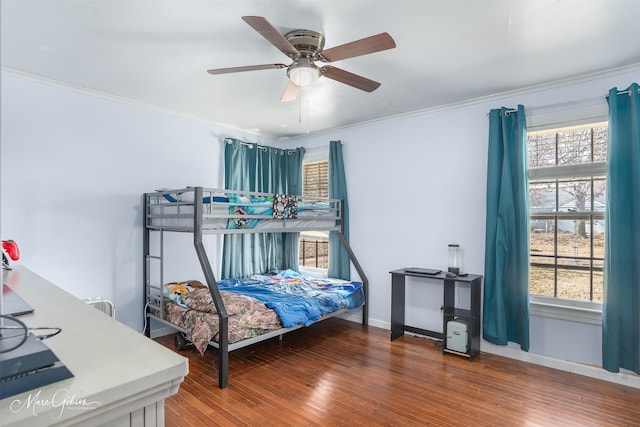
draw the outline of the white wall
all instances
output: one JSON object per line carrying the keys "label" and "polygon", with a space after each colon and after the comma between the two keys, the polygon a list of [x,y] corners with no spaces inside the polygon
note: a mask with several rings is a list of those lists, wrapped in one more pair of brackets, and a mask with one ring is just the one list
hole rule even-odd
{"label": "white wall", "polygon": [[[78,297],[102,297],[114,300],[118,320],[140,331],[143,322],[142,194],[163,187],[178,188],[190,185],[221,187],[223,182],[221,155],[222,139],[228,136],[253,141],[255,137],[235,130],[115,100],[97,96],[3,72],[1,82],[1,230],[3,239],[16,239],[22,252],[18,262]],[[166,246],[177,258],[165,272],[168,280],[202,277],[193,248],[191,236],[174,236]],[[218,257],[213,237],[208,244],[211,258]]]}
{"label": "white wall", "polygon": [[[484,274],[486,171],[487,167],[488,113],[492,108],[513,107],[522,104],[537,114],[551,105],[577,102],[595,97],[605,97],[612,86],[622,89],[640,79],[640,71],[636,70],[588,79],[578,83],[471,102],[461,106],[332,131],[295,140],[295,144],[310,147],[326,145],[331,140],[342,140],[348,187],[350,214],[350,243],[370,282],[370,324],[389,328],[390,321],[390,271],[401,267],[417,266],[446,269],[448,261],[447,244],[459,243],[464,251],[463,269],[471,273]],[[601,327],[532,316],[530,353],[567,360],[597,365],[601,363]],[[441,330],[442,289],[439,283],[415,279],[407,283],[407,324],[423,328]]]}

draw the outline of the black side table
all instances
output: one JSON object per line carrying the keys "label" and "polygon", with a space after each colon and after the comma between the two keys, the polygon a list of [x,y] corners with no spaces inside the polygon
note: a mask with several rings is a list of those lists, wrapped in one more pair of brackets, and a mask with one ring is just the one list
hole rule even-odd
{"label": "black side table", "polygon": [[[465,276],[447,277],[445,271],[434,275],[411,272],[404,269],[390,271],[392,278],[391,319],[391,342],[403,335],[405,331],[443,340],[443,352],[464,356],[472,360],[480,351],[480,320],[482,275],[470,274]],[[440,282],[444,285],[443,312],[443,325],[442,332],[423,329],[411,326],[405,324],[405,280],[407,276],[421,278],[431,282]],[[449,321],[457,321],[466,324],[468,337],[466,353],[449,347],[447,343],[447,327]],[[456,286],[470,286],[470,308],[466,310],[455,306],[455,293]]]}

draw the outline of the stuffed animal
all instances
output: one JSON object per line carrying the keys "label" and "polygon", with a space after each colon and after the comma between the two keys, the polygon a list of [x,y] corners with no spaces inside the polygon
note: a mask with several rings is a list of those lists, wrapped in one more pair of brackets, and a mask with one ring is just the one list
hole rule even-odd
{"label": "stuffed animal", "polygon": [[180,295],[185,294],[196,289],[207,287],[200,282],[201,281],[195,280],[187,280],[189,281],[167,283],[166,287],[170,289],[169,291],[169,295]]}

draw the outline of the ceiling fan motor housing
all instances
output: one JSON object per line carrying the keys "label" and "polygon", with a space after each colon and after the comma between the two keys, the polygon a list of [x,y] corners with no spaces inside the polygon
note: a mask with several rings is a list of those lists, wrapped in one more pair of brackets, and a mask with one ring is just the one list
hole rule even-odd
{"label": "ceiling fan motor housing", "polygon": [[[317,55],[324,47],[325,39],[322,34],[314,31],[302,29],[300,29],[287,32],[284,36],[300,53],[302,57],[306,57],[315,60]],[[295,60],[297,58],[291,58]]]}

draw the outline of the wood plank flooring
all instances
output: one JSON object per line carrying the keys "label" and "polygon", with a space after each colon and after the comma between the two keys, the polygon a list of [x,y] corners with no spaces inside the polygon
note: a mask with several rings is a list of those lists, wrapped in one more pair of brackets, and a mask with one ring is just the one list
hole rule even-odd
{"label": "wood plank flooring", "polygon": [[[440,347],[433,341],[407,335],[391,343],[388,331],[339,319],[330,319],[285,335],[282,341],[276,338],[230,353],[229,388],[218,389],[215,362],[216,349],[210,348],[202,358],[193,348],[181,351],[189,360],[190,372],[177,394],[165,401],[166,426],[373,426],[640,426],[640,389],[628,387],[484,353],[471,362],[455,355],[443,355]],[[156,340],[173,350],[173,338],[163,337]]]}

